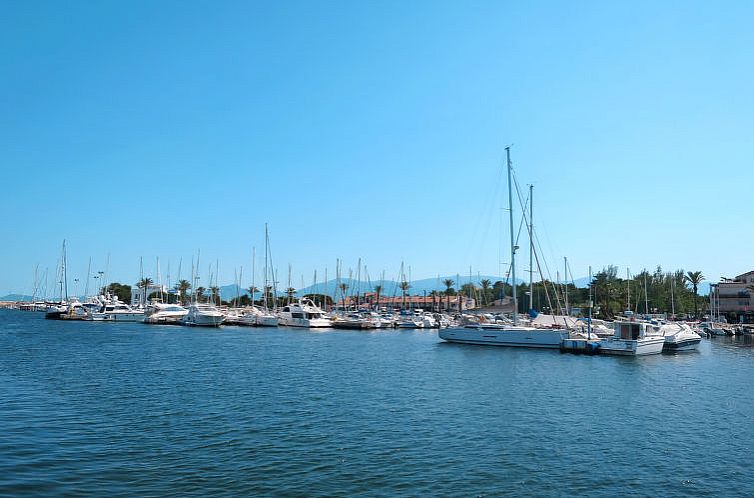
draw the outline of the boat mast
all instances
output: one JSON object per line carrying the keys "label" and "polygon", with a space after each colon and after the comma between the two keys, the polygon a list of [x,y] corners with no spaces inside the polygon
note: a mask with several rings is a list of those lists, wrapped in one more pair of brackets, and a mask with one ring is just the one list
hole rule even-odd
{"label": "boat mast", "polygon": [[564,257],[564,290],[565,312],[566,317],[569,315],[568,296],[568,268],[567,257]]}
{"label": "boat mast", "polygon": [[589,288],[588,317],[588,331],[587,340],[591,339],[592,321],[592,309],[593,305],[592,298],[592,269],[590,265],[589,270]]}
{"label": "boat mast", "polygon": [[266,311],[270,310],[269,309],[267,296],[269,283],[268,278],[268,252],[269,250],[268,245],[268,226],[265,222],[265,254],[264,273],[263,296],[263,304]]}
{"label": "boat mast", "polygon": [[[62,261],[62,269],[63,277],[62,281],[64,286],[65,300],[67,303],[68,299],[67,274],[67,264],[66,245],[65,238],[63,242]],[[60,292],[62,293],[63,288]]]}
{"label": "boat mast", "polygon": [[513,222],[513,207],[512,184],[512,168],[510,156],[510,147],[505,147],[507,163],[508,185],[509,211],[510,235],[511,266],[512,286],[512,291],[513,311],[512,316],[514,325],[517,325],[518,321],[516,279],[515,266],[515,252],[517,248],[515,245],[515,238]]}
{"label": "boat mast", "polygon": [[251,303],[252,307],[254,305],[255,295],[255,264],[256,256],[255,247],[253,247],[252,250],[252,294],[251,299],[252,299]]}
{"label": "boat mast", "polygon": [[645,268],[644,277],[644,281],[645,301],[645,312],[647,315],[649,314],[648,309],[648,303],[647,282],[647,272]]}
{"label": "boat mast", "polygon": [[533,185],[529,184],[529,235],[530,246],[529,271],[530,275],[529,290],[529,310],[533,310],[533,257],[534,248],[533,235]]}
{"label": "boat mast", "polygon": [[675,313],[674,294],[674,287],[675,281],[674,276],[675,275],[671,276],[671,304],[672,316],[675,317]]}
{"label": "boat mast", "polygon": [[630,270],[627,266],[626,272],[627,278],[626,277],[627,287],[627,310],[631,310],[630,301]]}

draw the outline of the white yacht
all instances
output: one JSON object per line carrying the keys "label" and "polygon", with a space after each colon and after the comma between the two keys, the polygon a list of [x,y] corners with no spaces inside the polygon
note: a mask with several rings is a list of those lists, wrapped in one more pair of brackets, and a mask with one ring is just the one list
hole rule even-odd
{"label": "white yacht", "polygon": [[[452,328],[440,329],[438,336],[442,339],[450,342],[471,344],[539,348],[560,348],[561,342],[569,337],[569,332],[560,321],[554,322],[552,328],[539,328],[532,326],[524,326],[520,324],[517,309],[518,304],[516,286],[513,284],[511,296],[513,305],[512,324],[482,322],[461,328]],[[510,248],[511,262],[511,281],[516,283],[516,251],[518,247],[515,243],[515,226],[513,216],[513,196],[512,189],[513,183],[512,176],[513,172],[510,156],[510,147],[506,147],[509,201],[508,206],[510,234],[511,240]],[[530,225],[530,246],[533,252],[532,228]]]}
{"label": "white yacht", "polygon": [[425,328],[425,323],[422,316],[416,314],[405,310],[401,311],[396,320],[395,323],[396,328],[403,328],[410,329]]}
{"label": "white yacht", "polygon": [[548,348],[556,349],[560,347],[561,342],[569,337],[568,329],[550,329],[498,324],[477,324],[475,325],[468,325],[462,328],[452,328],[440,329],[438,334],[441,339],[450,342],[484,345],[491,345],[517,347]]}
{"label": "white yacht", "polygon": [[135,310],[125,303],[120,301],[117,297],[108,295],[109,296],[99,296],[98,301],[101,305],[99,309],[90,313],[90,320],[95,321],[111,321],[134,322],[140,322],[144,320],[144,312],[140,310]]}
{"label": "white yacht", "polygon": [[223,323],[225,319],[225,315],[217,309],[214,305],[201,303],[195,303],[189,306],[187,314],[181,319],[181,324],[188,326],[198,326],[217,327]]}
{"label": "white yacht", "polygon": [[332,320],[326,316],[326,314],[309,299],[304,299],[286,306],[280,311],[280,325],[294,327],[319,328],[332,326]]}
{"label": "white yacht", "polygon": [[661,331],[664,337],[664,343],[663,352],[671,352],[690,351],[697,350],[701,340],[701,336],[694,332],[690,326],[684,323],[675,322],[666,324],[661,327]]}
{"label": "white yacht", "polygon": [[608,338],[602,339],[600,343],[599,352],[603,354],[636,356],[654,354],[658,354],[662,352],[664,347],[665,341],[660,325],[645,322],[629,321],[622,321],[620,322],[615,322],[614,328],[615,332],[613,336]]}
{"label": "white yacht", "polygon": [[246,326],[273,327],[278,327],[279,318],[272,313],[261,310],[257,306],[252,306],[249,310],[246,310],[239,320],[238,324]]}
{"label": "white yacht", "polygon": [[143,319],[144,323],[153,324],[179,324],[182,318],[188,314],[188,310],[182,306],[175,304],[153,303],[148,306]]}

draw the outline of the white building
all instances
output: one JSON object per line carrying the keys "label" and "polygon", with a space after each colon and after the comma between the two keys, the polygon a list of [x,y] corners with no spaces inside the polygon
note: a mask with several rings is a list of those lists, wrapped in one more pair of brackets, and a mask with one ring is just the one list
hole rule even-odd
{"label": "white building", "polygon": [[165,300],[167,299],[168,289],[166,285],[162,285],[152,284],[147,287],[145,297],[143,288],[133,285],[131,287],[131,305],[141,305],[146,303],[149,296],[154,293],[163,294]]}

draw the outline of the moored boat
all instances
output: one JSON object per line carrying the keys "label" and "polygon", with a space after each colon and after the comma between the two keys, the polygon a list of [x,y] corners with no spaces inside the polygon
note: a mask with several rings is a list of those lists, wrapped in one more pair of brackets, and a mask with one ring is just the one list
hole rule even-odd
{"label": "moored boat", "polygon": [[665,342],[665,338],[662,334],[660,326],[651,323],[632,321],[615,322],[614,326],[615,332],[613,336],[601,340],[599,350],[601,354],[638,356],[662,353]]}
{"label": "moored boat", "polygon": [[690,326],[684,323],[676,323],[667,323],[661,327],[661,331],[664,337],[664,341],[663,352],[671,352],[692,351],[697,350],[701,340],[701,336],[694,332]]}
{"label": "moored boat", "polygon": [[196,303],[189,306],[187,314],[181,319],[181,324],[188,326],[218,327],[225,321],[225,315],[214,306],[209,304]]}
{"label": "moored boat", "polygon": [[297,302],[286,305],[280,312],[280,324],[292,327],[317,328],[332,327],[332,320],[326,314],[309,299],[302,299]]}

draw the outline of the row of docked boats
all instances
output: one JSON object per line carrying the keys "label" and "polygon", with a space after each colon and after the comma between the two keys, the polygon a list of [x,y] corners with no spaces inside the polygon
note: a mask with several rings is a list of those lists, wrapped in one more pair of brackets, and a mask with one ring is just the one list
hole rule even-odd
{"label": "row of docked boats", "polygon": [[45,317],[49,319],[124,322],[140,322],[163,325],[170,324],[190,326],[205,326],[216,327],[224,324],[245,326],[268,327],[285,326],[307,328],[369,329],[401,328],[424,329],[447,327],[454,323],[450,317],[439,313],[429,313],[422,310],[407,310],[396,313],[386,311],[356,310],[327,313],[309,299],[302,299],[275,310],[270,310],[255,306],[240,308],[223,308],[207,303],[194,303],[186,305],[152,302],[145,307],[133,308],[112,295],[91,297],[83,302],[73,299],[65,303],[50,303],[45,310]]}
{"label": "row of docked boats", "polygon": [[448,342],[481,345],[560,349],[564,351],[618,355],[640,356],[668,352],[692,351],[698,349],[702,336],[693,329],[691,325],[681,322],[661,322],[654,320],[642,320],[631,317],[621,318],[613,322],[576,320],[572,317],[547,315],[540,315],[529,321],[516,322],[500,317],[493,321],[466,325],[463,327],[440,330],[439,337]]}

